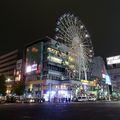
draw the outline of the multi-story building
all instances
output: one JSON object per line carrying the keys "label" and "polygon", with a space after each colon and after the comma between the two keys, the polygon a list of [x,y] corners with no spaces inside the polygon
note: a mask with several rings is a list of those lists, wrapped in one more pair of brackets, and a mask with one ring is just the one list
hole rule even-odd
{"label": "multi-story building", "polygon": [[103,77],[103,73],[106,74],[107,74],[107,71],[105,67],[105,63],[102,57],[98,56],[96,57],[94,57],[93,60],[91,69],[92,73],[91,71],[92,76],[99,77],[97,78],[102,78]]}
{"label": "multi-story building", "polygon": [[19,51],[17,50],[13,50],[15,51],[12,51],[8,53],[4,54],[0,56],[0,75],[3,75],[1,74],[5,75],[6,79],[7,90],[6,93],[9,94],[11,93],[13,85],[14,85],[15,79],[15,73],[17,60],[19,59]]}
{"label": "multi-story building", "polygon": [[[66,71],[65,67],[66,67],[68,63],[65,57],[66,57],[65,50],[66,49],[64,45],[60,46],[58,46],[58,43],[54,40],[47,38],[44,39],[38,40],[26,45],[25,50],[25,76],[26,80],[25,81],[26,85],[26,89],[27,93],[28,91],[33,93],[33,95],[41,95],[46,94],[50,91],[55,94],[54,90],[58,90],[60,88],[64,90],[66,90],[68,89],[65,84],[67,83],[64,81],[68,81],[68,77],[69,76],[65,75]],[[64,48],[64,52],[63,53],[62,48]],[[64,84],[61,83],[64,82]]]}
{"label": "multi-story building", "polygon": [[116,56],[108,57],[106,58],[107,62],[107,66],[108,72],[111,78],[112,86],[113,95],[117,95],[115,96],[120,95],[120,55]]}
{"label": "multi-story building", "polygon": [[105,65],[105,63],[102,57],[98,56],[93,58],[92,69],[91,67],[92,71],[91,69],[92,72],[91,73],[93,77],[97,79],[98,87],[100,96],[104,97],[108,95],[110,92],[111,94],[111,81]]}
{"label": "multi-story building", "polygon": [[26,45],[25,48],[24,54],[25,54],[24,58],[25,62],[25,67],[24,71],[26,90],[26,95],[30,93],[31,94],[34,96],[43,96],[46,98],[52,99],[54,97],[68,97],[70,98],[72,94],[71,92],[72,89],[76,89],[77,85],[79,90],[80,90],[80,85],[85,86],[85,90],[87,85],[95,86],[94,82],[89,82],[86,80],[79,81],[78,78],[74,77],[73,79],[74,73],[74,71],[71,72],[71,68],[74,68],[74,63],[75,61],[73,57],[69,56],[68,55],[68,47],[63,44],[48,37],[46,37],[46,38],[34,41],[33,42]]}

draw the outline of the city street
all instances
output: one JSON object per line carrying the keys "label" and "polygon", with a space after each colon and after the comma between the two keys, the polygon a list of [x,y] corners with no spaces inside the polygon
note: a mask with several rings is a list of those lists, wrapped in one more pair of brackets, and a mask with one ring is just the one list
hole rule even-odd
{"label": "city street", "polygon": [[45,103],[35,104],[37,103],[28,104],[22,103],[24,104],[11,104],[13,103],[7,104],[8,103],[0,105],[0,120],[120,120],[120,102],[116,103],[118,102],[83,102],[79,103]]}

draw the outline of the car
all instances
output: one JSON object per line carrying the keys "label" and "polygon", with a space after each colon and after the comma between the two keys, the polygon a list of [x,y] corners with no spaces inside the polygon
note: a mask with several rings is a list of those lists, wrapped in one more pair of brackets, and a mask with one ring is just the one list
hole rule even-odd
{"label": "car", "polygon": [[31,98],[30,100],[29,98],[29,103],[35,103],[35,99]]}
{"label": "car", "polygon": [[86,101],[89,99],[85,96],[81,96],[77,98],[78,103],[79,102]]}
{"label": "car", "polygon": [[25,100],[24,98],[24,103],[35,103],[35,99],[33,98],[26,98]]}
{"label": "car", "polygon": [[97,99],[98,98],[94,97],[89,96],[88,99],[90,101],[96,101]]}

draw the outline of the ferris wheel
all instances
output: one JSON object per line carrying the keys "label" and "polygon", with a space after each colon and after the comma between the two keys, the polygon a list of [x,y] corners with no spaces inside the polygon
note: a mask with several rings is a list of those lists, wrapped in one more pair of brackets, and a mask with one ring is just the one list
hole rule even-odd
{"label": "ferris wheel", "polygon": [[75,75],[77,75],[79,80],[83,79],[87,80],[87,74],[89,70],[90,64],[92,62],[92,58],[94,54],[93,49],[93,48],[89,33],[88,32],[83,23],[77,17],[72,14],[68,13],[62,15],[57,22],[56,30],[56,34],[55,39],[58,40],[63,43],[67,46],[68,46],[68,54],[69,58],[71,57],[70,61],[69,59],[69,64],[71,65],[71,69]]}

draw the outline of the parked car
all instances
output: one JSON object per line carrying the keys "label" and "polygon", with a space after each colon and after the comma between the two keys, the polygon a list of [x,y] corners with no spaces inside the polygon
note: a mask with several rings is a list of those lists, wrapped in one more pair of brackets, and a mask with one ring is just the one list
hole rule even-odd
{"label": "parked car", "polygon": [[34,98],[30,98],[32,99],[29,99],[29,103],[35,103],[35,99]]}
{"label": "parked car", "polygon": [[94,97],[89,96],[88,99],[90,101],[96,101],[97,99],[98,98]]}
{"label": "parked car", "polygon": [[35,99],[33,98],[26,98],[24,101],[24,103],[35,103]]}
{"label": "parked car", "polygon": [[81,96],[77,98],[77,100],[78,102],[87,101],[88,99],[89,98],[85,96]]}

